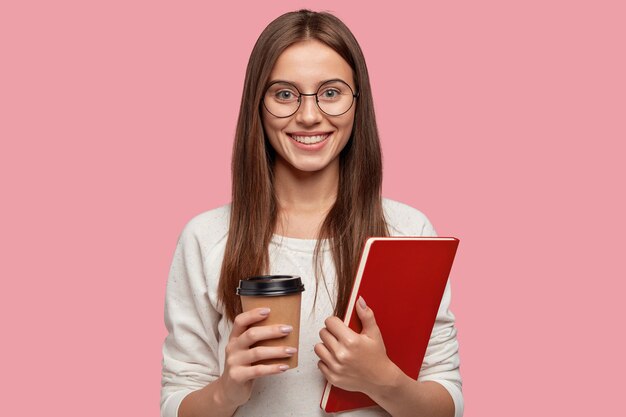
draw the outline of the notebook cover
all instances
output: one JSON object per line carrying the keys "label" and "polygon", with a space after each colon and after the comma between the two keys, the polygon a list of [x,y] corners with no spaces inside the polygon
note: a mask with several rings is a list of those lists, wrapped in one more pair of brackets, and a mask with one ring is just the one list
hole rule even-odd
{"label": "notebook cover", "polygon": [[[356,299],[361,295],[373,310],[384,341],[389,358],[411,378],[417,379],[456,252],[459,242],[457,238],[433,237],[393,237],[389,238],[369,238],[364,247],[344,322],[355,332],[361,333],[362,327],[355,310]],[[337,412],[377,405],[368,396],[360,392],[350,392],[334,386],[327,382],[320,405],[326,412]]]}

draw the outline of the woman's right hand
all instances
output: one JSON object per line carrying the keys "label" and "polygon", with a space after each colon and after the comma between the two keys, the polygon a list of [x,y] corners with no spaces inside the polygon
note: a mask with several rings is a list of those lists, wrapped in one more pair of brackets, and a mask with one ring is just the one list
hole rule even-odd
{"label": "woman's right hand", "polygon": [[287,365],[276,364],[266,365],[251,365],[255,362],[266,359],[289,358],[297,351],[295,347],[281,346],[275,347],[259,346],[251,348],[254,344],[262,340],[273,339],[284,337],[293,331],[292,327],[287,325],[249,326],[267,318],[270,312],[269,308],[256,308],[236,316],[225,352],[225,370],[220,378],[221,392],[224,401],[237,406],[244,404],[250,399],[254,379],[264,376],[282,373],[288,369]]}

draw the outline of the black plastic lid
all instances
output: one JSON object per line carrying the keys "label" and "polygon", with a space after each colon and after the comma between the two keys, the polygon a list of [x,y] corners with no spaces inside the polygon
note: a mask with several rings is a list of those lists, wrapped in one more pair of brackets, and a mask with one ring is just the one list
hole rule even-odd
{"label": "black plastic lid", "polygon": [[305,290],[300,277],[296,276],[278,275],[266,275],[264,276],[257,276],[251,277],[245,280],[240,280],[237,290],[237,294],[241,296],[278,296],[299,293]]}

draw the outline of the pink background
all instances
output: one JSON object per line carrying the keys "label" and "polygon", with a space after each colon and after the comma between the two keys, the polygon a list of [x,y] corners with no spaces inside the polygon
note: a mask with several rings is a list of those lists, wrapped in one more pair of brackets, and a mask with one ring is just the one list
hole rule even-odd
{"label": "pink background", "polygon": [[618,409],[624,378],[624,213],[624,142],[626,138],[626,31],[624,2],[595,1],[355,2],[320,1],[226,2],[218,7],[205,2],[126,1],[7,1],[0,4],[0,153],[2,265],[1,297],[3,405],[1,415],[158,415],[164,291],[173,251],[182,226],[195,214],[230,201],[229,161],[246,62],[258,34],[278,14],[304,6],[334,12],[352,29],[364,50],[370,71],[385,160],[385,195],[419,208],[428,215],[441,235],[455,235],[462,241],[453,273],[453,311],[457,314],[467,416],[602,415]]}

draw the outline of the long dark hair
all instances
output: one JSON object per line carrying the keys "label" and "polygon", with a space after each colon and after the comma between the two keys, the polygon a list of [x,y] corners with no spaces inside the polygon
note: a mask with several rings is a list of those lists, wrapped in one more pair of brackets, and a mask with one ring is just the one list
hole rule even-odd
{"label": "long dark hair", "polygon": [[340,170],[337,199],[321,226],[315,251],[316,276],[319,280],[321,240],[328,239],[337,275],[338,294],[334,314],[340,317],[345,313],[363,244],[369,236],[388,236],[381,200],[382,176],[382,159],[370,85],[365,59],[356,39],[343,22],[330,13],[300,10],[284,14],[270,23],[261,34],[253,49],[247,67],[232,156],[232,200],[230,222],[218,291],[226,315],[232,321],[242,310],[236,291],[239,280],[249,276],[267,273],[269,268],[268,247],[277,223],[277,205],[273,185],[273,149],[265,137],[260,114],[260,104],[274,64],[284,50],[296,42],[312,39],[322,42],[337,52],[352,68],[359,96],[356,102],[354,125],[350,139],[340,155]]}

